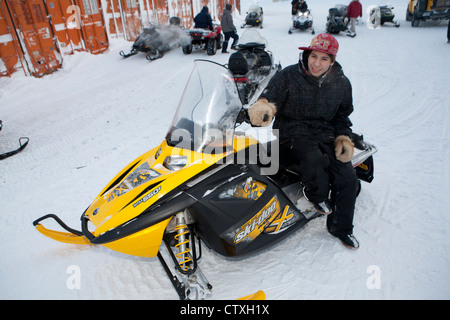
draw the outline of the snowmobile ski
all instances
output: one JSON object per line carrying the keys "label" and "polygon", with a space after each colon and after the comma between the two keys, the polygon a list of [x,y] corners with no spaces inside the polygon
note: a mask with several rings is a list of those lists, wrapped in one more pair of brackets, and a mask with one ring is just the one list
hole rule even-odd
{"label": "snowmobile ski", "polygon": [[148,52],[146,55],[146,59],[149,61],[153,61],[161,58],[165,55],[159,50],[155,50],[157,51],[155,53],[151,52]]}
{"label": "snowmobile ski", "polygon": [[137,50],[133,48],[129,53],[125,54],[124,51],[120,51],[119,53],[122,57],[127,58],[135,55],[139,52]]}
{"label": "snowmobile ski", "polygon": [[[14,155],[20,152],[25,149],[28,144],[29,140],[29,138],[27,137],[20,137],[19,139],[19,143],[20,147],[14,150],[4,153],[0,154],[0,160],[2,160]],[[2,128],[3,127],[2,122],[0,119],[0,132]],[[21,142],[24,140],[25,140],[25,142]]]}

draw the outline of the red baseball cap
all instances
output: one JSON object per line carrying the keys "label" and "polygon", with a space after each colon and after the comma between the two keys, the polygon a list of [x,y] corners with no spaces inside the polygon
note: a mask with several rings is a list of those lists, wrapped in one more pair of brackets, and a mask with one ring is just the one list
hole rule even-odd
{"label": "red baseball cap", "polygon": [[336,57],[339,48],[339,44],[337,40],[332,36],[326,33],[323,33],[318,35],[313,38],[309,47],[299,47],[300,50],[319,51],[328,54],[330,54]]}

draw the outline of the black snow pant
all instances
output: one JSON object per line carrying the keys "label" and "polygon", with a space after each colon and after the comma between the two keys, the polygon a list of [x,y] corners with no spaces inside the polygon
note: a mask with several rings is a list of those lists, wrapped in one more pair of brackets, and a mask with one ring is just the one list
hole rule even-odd
{"label": "black snow pant", "polygon": [[229,31],[231,32],[225,32],[224,35],[224,41],[222,45],[222,52],[226,52],[226,51],[228,47],[228,43],[230,38],[233,38],[233,42],[231,47],[232,49],[237,45],[239,37],[237,33],[233,31]]}
{"label": "black snow pant", "polygon": [[300,174],[301,182],[306,188],[308,199],[312,202],[319,203],[329,199],[332,207],[332,213],[327,216],[327,227],[329,232],[335,236],[341,236],[352,234],[353,230],[353,220],[355,203],[359,181],[351,162],[343,163],[336,159],[334,149],[334,143],[325,143],[313,137],[305,136],[296,136],[296,137],[280,145],[280,158],[289,157],[290,167],[295,171]]}
{"label": "black snow pant", "polygon": [[447,41],[450,42],[450,10],[449,12],[449,20],[447,34]]}

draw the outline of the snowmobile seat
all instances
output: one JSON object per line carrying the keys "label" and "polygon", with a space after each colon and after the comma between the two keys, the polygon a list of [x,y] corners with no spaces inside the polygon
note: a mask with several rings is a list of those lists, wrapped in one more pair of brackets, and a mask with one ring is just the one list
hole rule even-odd
{"label": "snowmobile seat", "polygon": [[259,59],[257,55],[251,52],[245,51],[237,51],[231,55],[229,61],[228,65],[230,70],[233,74],[237,74],[242,75],[248,73],[251,69],[257,65]]}
{"label": "snowmobile seat", "polygon": [[266,50],[258,49],[254,51],[256,52],[255,53],[258,57],[260,66],[269,66],[269,68],[272,64],[272,60],[269,54]]}
{"label": "snowmobile seat", "polygon": [[432,11],[433,10],[437,10],[449,8],[449,4],[448,0],[434,0],[431,6]]}
{"label": "snowmobile seat", "polygon": [[338,17],[342,16],[341,12],[336,8],[331,8],[330,7],[329,12],[330,17]]}
{"label": "snowmobile seat", "polygon": [[329,11],[330,16],[339,17],[345,17],[347,13],[347,7],[346,5],[338,4],[337,6],[336,4],[334,8],[330,8]]}
{"label": "snowmobile seat", "polygon": [[258,65],[259,59],[258,55],[252,52],[249,52],[245,54],[245,57],[247,61],[248,69],[250,70],[254,68],[254,67]]}
{"label": "snowmobile seat", "polygon": [[246,74],[248,71],[248,67],[246,59],[244,55],[241,51],[237,51],[230,56],[229,63],[228,63],[230,71],[234,74]]}

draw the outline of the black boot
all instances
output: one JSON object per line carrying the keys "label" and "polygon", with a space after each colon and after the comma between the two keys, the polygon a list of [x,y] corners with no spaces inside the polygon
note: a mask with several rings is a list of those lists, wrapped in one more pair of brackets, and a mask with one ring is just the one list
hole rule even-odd
{"label": "black boot", "polygon": [[341,241],[344,246],[350,249],[351,249],[355,250],[359,248],[359,243],[352,233],[348,235],[338,237]]}
{"label": "black boot", "polygon": [[228,41],[224,41],[222,44],[222,53],[228,53],[227,50],[228,45]]}
{"label": "black boot", "polygon": [[305,198],[305,199],[309,201],[313,204],[316,211],[322,214],[328,215],[328,214],[332,213],[332,207],[328,199],[320,202],[315,202],[310,200],[307,194],[307,192],[308,192],[306,187],[303,187],[302,191]]}

